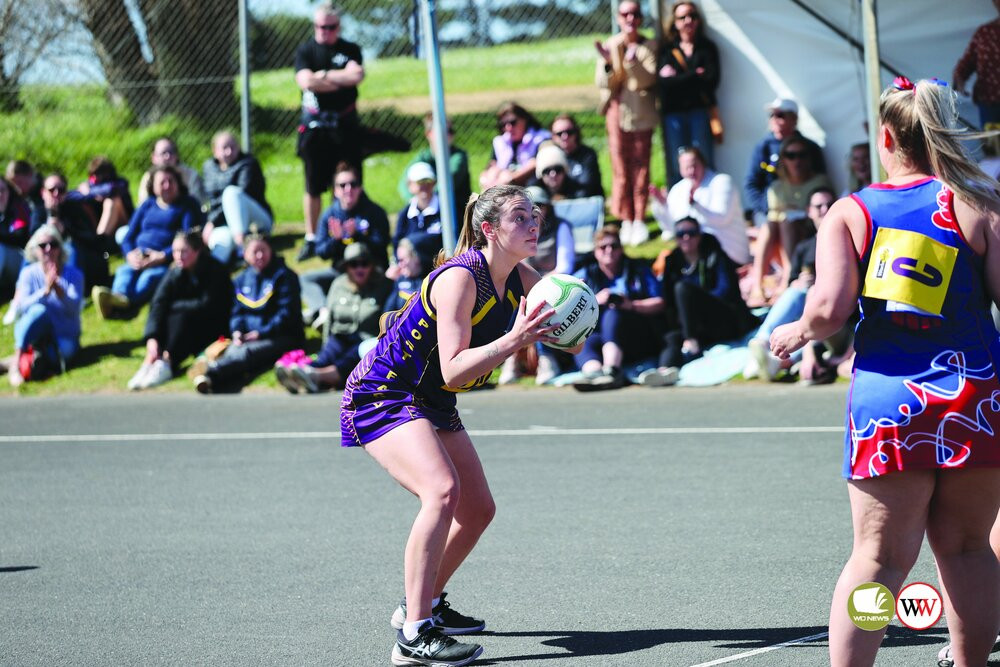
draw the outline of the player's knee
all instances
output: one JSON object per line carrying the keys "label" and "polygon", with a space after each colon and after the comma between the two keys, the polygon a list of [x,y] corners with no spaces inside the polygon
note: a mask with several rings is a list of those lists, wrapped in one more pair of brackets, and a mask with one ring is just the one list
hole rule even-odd
{"label": "player's knee", "polygon": [[460,483],[457,477],[449,476],[440,479],[431,484],[419,495],[423,505],[435,508],[439,511],[450,516],[454,515],[460,499]]}

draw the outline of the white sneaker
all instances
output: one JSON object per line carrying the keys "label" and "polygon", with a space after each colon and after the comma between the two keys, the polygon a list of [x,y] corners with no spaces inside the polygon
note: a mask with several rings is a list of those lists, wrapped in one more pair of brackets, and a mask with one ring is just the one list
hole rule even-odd
{"label": "white sneaker", "polygon": [[630,240],[630,245],[635,246],[639,245],[645,242],[649,239],[649,231],[647,226],[643,220],[636,220],[632,222],[632,230]]}
{"label": "white sneaker", "polygon": [[651,387],[671,386],[677,383],[679,371],[676,367],[668,367],[666,368],[654,368],[646,370],[639,374],[638,379],[638,383],[644,386]]}
{"label": "white sneaker", "polygon": [[5,313],[2,320],[2,324],[5,326],[9,326],[15,323],[17,314],[17,310],[12,304]]}
{"label": "white sneaker", "polygon": [[620,223],[620,241],[622,245],[627,246],[631,245],[631,241],[633,230],[633,222],[628,220],[622,220]]}
{"label": "white sneaker", "polygon": [[127,383],[127,389],[134,391],[139,390],[143,385],[146,375],[153,365],[144,362],[137,371]]}
{"label": "white sneaker", "polygon": [[559,374],[557,366],[551,357],[543,354],[539,356],[535,378],[535,385],[544,385],[549,383]]}
{"label": "white sneaker", "polygon": [[767,344],[763,339],[753,338],[747,343],[752,356],[757,361],[759,372],[769,381],[774,381],[779,373],[781,366],[780,360],[769,351]]}
{"label": "white sneaker", "polygon": [[504,361],[498,381],[498,385],[507,385],[515,383],[517,379],[516,364],[515,358],[511,356]]}
{"label": "white sneaker", "polygon": [[142,384],[138,387],[141,389],[151,388],[166,383],[174,377],[169,364],[162,359],[157,359],[151,365],[144,378]]}

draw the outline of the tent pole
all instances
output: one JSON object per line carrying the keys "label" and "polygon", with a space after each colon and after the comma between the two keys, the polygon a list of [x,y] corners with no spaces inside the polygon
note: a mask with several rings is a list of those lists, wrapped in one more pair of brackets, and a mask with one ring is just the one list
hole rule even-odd
{"label": "tent pole", "polygon": [[878,109],[881,90],[881,79],[877,21],[875,9],[875,0],[861,0],[864,40],[864,57],[866,77],[866,104],[871,171],[873,182],[881,182],[885,177],[878,155],[877,145],[879,124],[878,119]]}

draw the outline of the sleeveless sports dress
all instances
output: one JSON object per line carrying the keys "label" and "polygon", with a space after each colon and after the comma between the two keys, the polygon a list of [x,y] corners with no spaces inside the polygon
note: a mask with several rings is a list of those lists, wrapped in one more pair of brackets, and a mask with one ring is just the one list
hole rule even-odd
{"label": "sleeveless sports dress", "polygon": [[460,387],[446,387],[441,373],[435,311],[429,296],[437,277],[447,270],[468,270],[474,278],[477,292],[471,320],[472,325],[470,347],[486,345],[507,332],[513,322],[524,290],[516,266],[507,279],[503,297],[496,294],[485,257],[478,249],[472,249],[450,259],[426,276],[418,293],[414,293],[400,310],[386,313],[381,322],[382,331],[375,347],[367,353],[348,378],[341,404],[342,446],[359,446],[369,443],[402,424],[422,418],[428,419],[437,429],[456,431],[464,429],[456,408],[456,394],[486,384],[492,371]]}
{"label": "sleeveless sports dress", "polygon": [[995,430],[1000,423],[1000,340],[991,318],[984,277],[984,261],[969,246],[955,221],[952,192],[937,179],[928,178],[903,186],[874,185],[851,196],[864,210],[869,225],[860,267],[862,286],[860,301],[862,319],[857,326],[855,367],[848,402],[843,476],[852,479],[870,478],[898,470],[1000,466],[1000,443]]}

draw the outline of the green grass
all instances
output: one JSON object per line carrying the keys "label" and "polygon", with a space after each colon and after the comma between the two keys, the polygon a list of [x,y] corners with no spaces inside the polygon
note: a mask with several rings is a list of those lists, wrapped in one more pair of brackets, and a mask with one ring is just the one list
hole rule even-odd
{"label": "green grass", "polygon": [[[198,167],[210,156],[209,139],[218,128],[201,127],[187,119],[171,117],[149,126],[136,127],[130,113],[109,103],[101,86],[45,86],[31,85],[23,88],[23,110],[0,116],[0,142],[9,158],[27,158],[43,172],[62,171],[73,185],[85,179],[88,160],[99,153],[110,157],[134,187],[147,167],[151,145],[157,136],[173,135],[187,164]],[[594,35],[527,44],[513,44],[490,48],[445,50],[442,65],[447,95],[494,93],[482,99],[517,99],[519,91],[554,88],[550,103],[528,106],[545,126],[563,107],[557,88],[592,84]],[[301,239],[303,178],[301,163],[295,154],[295,125],[300,96],[291,69],[256,73],[251,81],[254,126],[253,151],[261,161],[267,181],[267,195],[278,222],[276,244],[295,270],[318,268],[322,263],[315,259],[301,265],[294,261],[294,247]],[[26,383],[16,392],[0,381],[0,395],[41,395],[121,392],[145,355],[142,337],[146,310],[130,321],[101,321],[91,305],[83,311],[83,349],[70,373],[41,383]],[[426,62],[411,58],[392,58],[368,63],[360,97],[366,102],[362,122],[407,137],[416,151],[424,147],[421,119],[426,102],[419,108],[398,110],[390,104],[406,98],[419,98],[428,95]],[[473,184],[488,161],[495,128],[492,102],[486,102],[474,111],[450,114],[456,130],[455,142],[469,153]],[[391,221],[405,202],[397,191],[398,181],[412,153],[381,153],[365,161],[365,187],[370,197],[386,209]],[[606,190],[610,191],[610,172],[603,119],[594,111],[576,112],[586,142],[598,151]],[[651,171],[653,182],[663,183],[664,171],[659,139],[655,136]],[[663,245],[656,239],[629,253],[652,259]],[[156,391],[190,391],[188,379],[179,377]],[[1,327],[0,350],[12,350],[12,327]],[[251,390],[277,387],[269,372],[251,384]],[[318,350],[318,334],[310,333],[309,346]],[[238,130],[238,119],[234,118],[232,129]]]}

